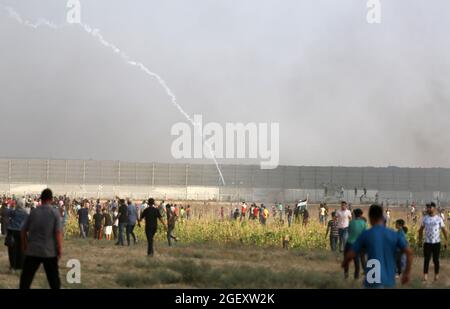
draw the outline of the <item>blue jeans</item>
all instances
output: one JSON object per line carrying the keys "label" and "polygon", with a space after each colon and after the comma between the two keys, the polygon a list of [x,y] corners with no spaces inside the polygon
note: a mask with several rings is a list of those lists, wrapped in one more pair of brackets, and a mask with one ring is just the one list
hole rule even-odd
{"label": "blue jeans", "polygon": [[330,246],[332,251],[335,252],[337,249],[337,245],[339,237],[331,236],[330,237]]}
{"label": "blue jeans", "polygon": [[126,229],[127,225],[127,223],[119,223],[119,235],[117,244],[124,245],[124,230]]}
{"label": "blue jeans", "polygon": [[137,240],[136,236],[134,232],[135,224],[130,224],[130,223],[126,225],[126,230],[127,244],[130,245],[130,234],[133,238],[134,244],[136,244]]}
{"label": "blue jeans", "polygon": [[79,225],[80,231],[80,237],[85,238],[87,237],[88,227],[87,229],[87,224],[80,223]]}
{"label": "blue jeans", "polygon": [[339,251],[342,252],[344,251],[344,247],[347,242],[348,236],[348,227],[346,228],[340,228],[338,229],[339,235]]}

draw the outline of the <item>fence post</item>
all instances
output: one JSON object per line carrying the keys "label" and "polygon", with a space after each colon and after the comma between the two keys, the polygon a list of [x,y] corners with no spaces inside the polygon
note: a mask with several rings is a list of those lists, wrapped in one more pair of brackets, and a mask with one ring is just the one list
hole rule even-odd
{"label": "fence post", "polygon": [[85,182],[86,176],[86,162],[87,161],[83,160],[83,186],[87,185],[86,184]]}
{"label": "fence post", "polygon": [[186,192],[185,195],[186,193],[185,200],[189,199],[188,198],[188,182],[189,168],[189,164],[186,164],[185,175],[185,188]]}
{"label": "fence post", "polygon": [[135,163],[135,185],[136,187],[138,182],[137,169],[137,163]]}
{"label": "fence post", "polygon": [[121,163],[122,162],[118,161],[118,183],[117,181],[119,188],[121,184]]}
{"label": "fence post", "polygon": [[154,182],[155,168],[155,163],[152,163],[152,190],[154,187]]}
{"label": "fence post", "polygon": [[26,182],[31,183],[30,174],[30,164],[29,160],[25,161],[27,162],[27,167],[26,165],[27,171]]}
{"label": "fence post", "polygon": [[65,185],[67,185],[68,173],[68,160],[66,160],[65,165]]}
{"label": "fence post", "polygon": [[49,177],[50,167],[50,160],[47,160],[46,176],[46,184],[48,188]]}
{"label": "fence post", "polygon": [[9,160],[8,165],[8,175],[9,191],[9,196],[11,193],[11,188],[12,174],[11,176],[12,172],[12,162],[13,161]]}

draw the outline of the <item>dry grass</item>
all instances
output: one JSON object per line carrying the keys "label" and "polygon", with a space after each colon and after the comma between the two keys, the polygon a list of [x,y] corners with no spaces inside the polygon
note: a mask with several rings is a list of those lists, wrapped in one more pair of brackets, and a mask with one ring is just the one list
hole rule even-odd
{"label": "dry grass", "polygon": [[[60,262],[60,275],[63,288],[358,288],[362,283],[351,280],[345,281],[340,266],[341,256],[325,250],[306,250],[294,249],[287,251],[280,248],[264,248],[231,244],[219,247],[213,243],[195,244],[178,244],[170,249],[164,242],[156,242],[156,254],[154,258],[146,258],[146,245],[143,240],[135,246],[127,247],[115,247],[113,241],[77,240],[65,241],[63,258]],[[450,260],[446,258],[441,260],[441,282],[423,285],[420,281],[422,259],[418,257],[414,261],[412,282],[409,288],[450,288]],[[17,288],[19,281],[19,275],[8,272],[8,260],[5,248],[0,252],[0,288]],[[69,259],[79,259],[81,263],[81,284],[68,284],[65,279],[68,270],[65,266]],[[32,288],[48,288],[45,274],[41,266],[33,284]]]}

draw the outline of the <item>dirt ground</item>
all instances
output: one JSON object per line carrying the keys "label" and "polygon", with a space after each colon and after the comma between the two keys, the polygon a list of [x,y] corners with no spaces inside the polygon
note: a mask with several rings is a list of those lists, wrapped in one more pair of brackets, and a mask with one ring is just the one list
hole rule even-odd
{"label": "dirt ground", "polygon": [[[63,256],[60,262],[60,276],[63,288],[214,288],[361,288],[362,280],[344,279],[340,264],[343,256],[324,250],[311,251],[293,250],[284,250],[280,248],[264,248],[235,245],[220,247],[213,244],[188,244],[178,243],[175,247],[169,248],[166,243],[156,242],[156,255],[152,258],[146,257],[146,243],[142,240],[135,246],[116,247],[113,241],[83,240],[65,240]],[[422,258],[415,257],[413,266],[412,281],[406,288],[450,288],[450,259],[441,259],[441,277],[439,282],[430,281],[424,285],[421,281]],[[9,269],[6,246],[0,252],[0,288],[17,288],[19,283],[19,273],[12,274]],[[79,259],[81,266],[81,283],[69,284],[66,279],[69,269],[66,265],[69,259]],[[48,288],[42,265],[34,279],[33,288]],[[349,270],[352,275],[353,267]]]}

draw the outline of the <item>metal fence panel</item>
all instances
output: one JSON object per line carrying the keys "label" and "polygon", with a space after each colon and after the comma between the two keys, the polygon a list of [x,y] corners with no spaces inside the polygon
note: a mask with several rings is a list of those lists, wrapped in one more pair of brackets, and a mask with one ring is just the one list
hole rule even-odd
{"label": "metal fence panel", "polygon": [[[261,196],[261,190],[269,192],[265,195],[275,199],[285,198],[292,199],[308,194],[313,198],[322,199],[327,187],[327,196],[332,199],[343,187],[347,198],[359,199],[365,186],[369,192],[365,200],[371,200],[378,191],[380,197],[392,200],[417,199],[435,199],[446,200],[450,189],[450,169],[438,168],[405,168],[391,167],[385,168],[363,167],[334,167],[280,166],[275,169],[263,170],[257,165],[220,165],[226,184],[222,185],[216,166],[212,164],[170,164],[121,162],[117,161],[10,159],[0,159],[0,182],[2,190],[14,188],[23,188],[23,184],[53,185],[51,187],[62,188],[65,184],[67,191],[81,191],[88,194],[104,191],[131,192],[133,187],[138,187],[145,191],[144,187],[162,188],[171,194],[189,196],[204,196],[210,198],[223,198],[231,200],[241,197],[246,199],[253,194]],[[210,188],[188,191],[188,187],[195,188]],[[354,193],[354,187],[358,189],[356,197]]]}

